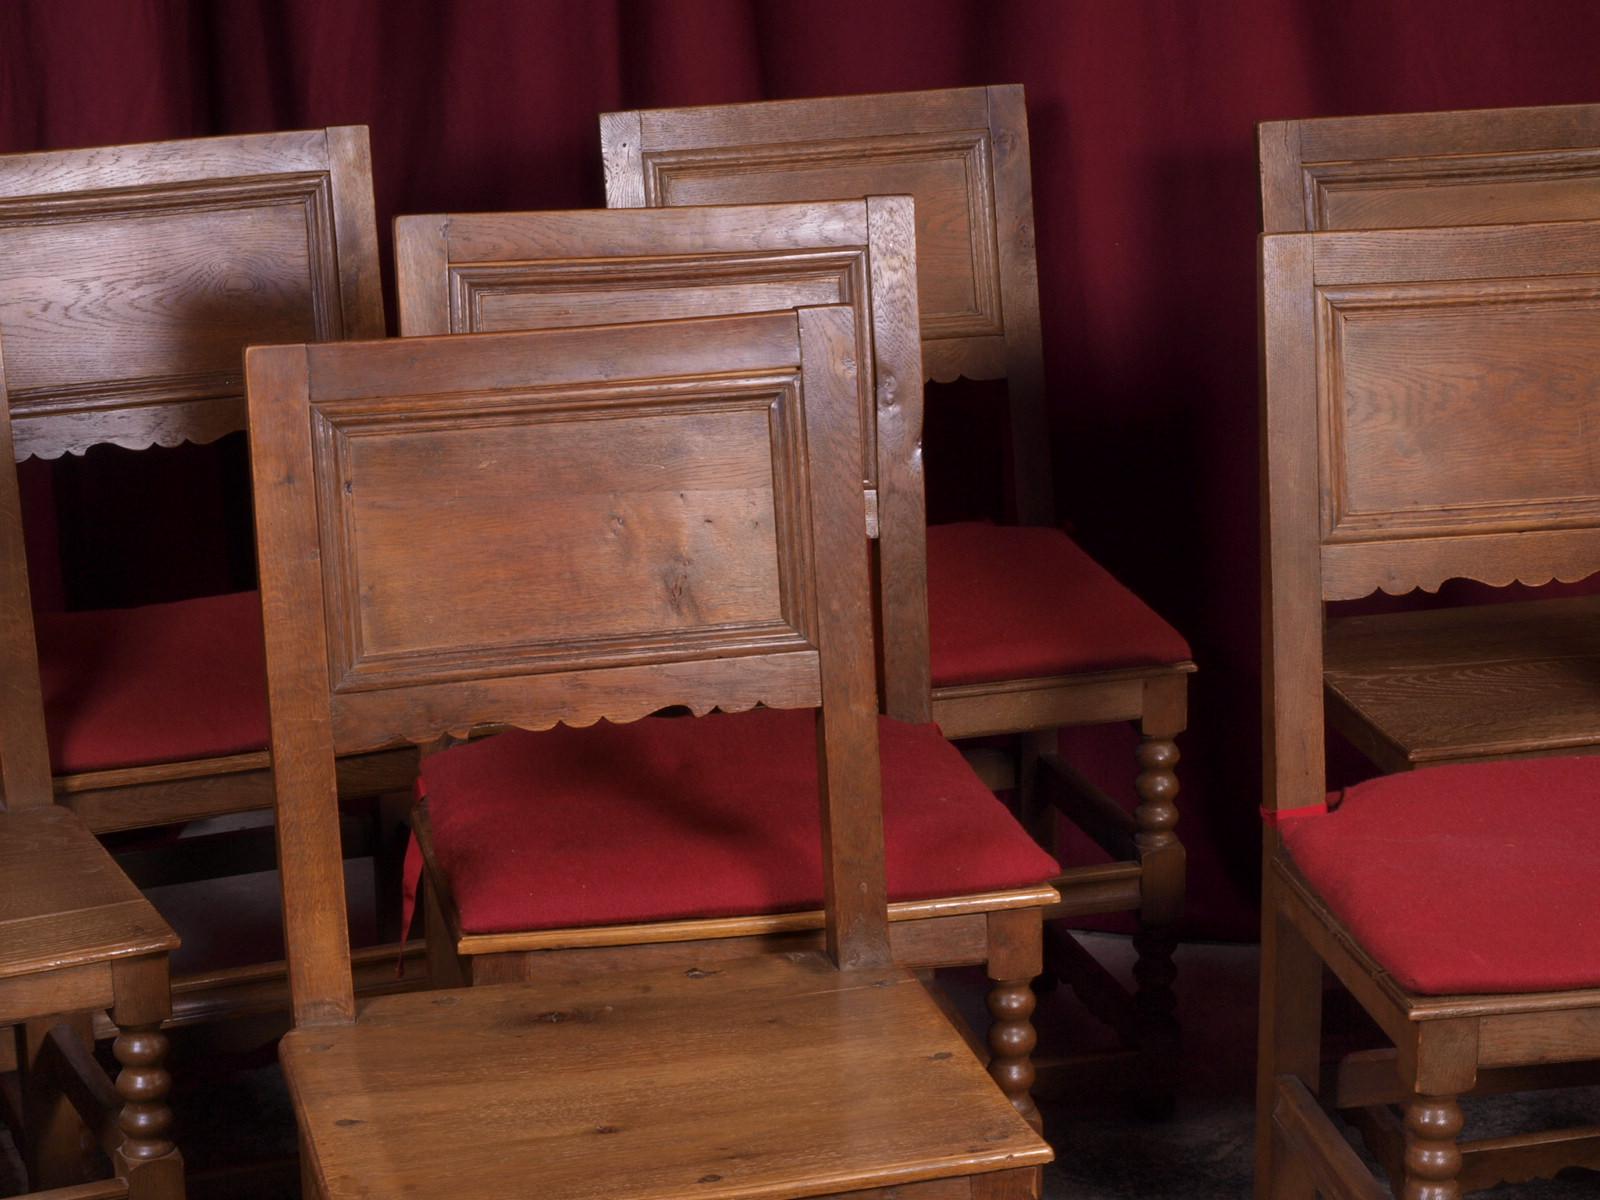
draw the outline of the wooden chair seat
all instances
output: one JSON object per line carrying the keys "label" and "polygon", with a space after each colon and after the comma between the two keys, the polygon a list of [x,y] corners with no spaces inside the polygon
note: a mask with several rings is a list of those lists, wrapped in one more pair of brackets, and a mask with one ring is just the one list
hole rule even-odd
{"label": "wooden chair seat", "polygon": [[[0,1024],[38,1014],[96,1007],[110,1000],[110,960],[176,950],[178,938],[83,824],[69,811],[56,805],[0,810],[0,876],[7,884],[0,892],[0,981],[11,981],[72,966],[79,969],[83,987],[65,984],[58,974],[39,979],[67,989],[52,998],[54,1006],[20,1013],[0,1003]],[[78,1004],[78,991],[104,990],[104,999]]]}
{"label": "wooden chair seat", "polygon": [[1019,527],[967,522],[928,527],[928,582],[932,681],[936,687],[1142,667],[1190,667],[1191,650],[1181,635],[1061,531],[1043,527]]}
{"label": "wooden chair seat", "polygon": [[38,615],[36,626],[52,771],[66,774],[218,757],[265,749],[269,740],[259,594],[250,591],[126,609]]}
{"label": "wooden chair seat", "polygon": [[[823,906],[814,729],[806,711],[761,709],[694,720],[655,719],[529,734],[514,731],[427,757],[422,768],[428,853],[441,886],[448,887],[461,934],[529,934],[528,947],[584,944],[581,927],[592,927],[602,944],[616,944],[626,936],[616,926],[804,912],[819,918]],[[1059,870],[933,726],[879,719],[890,901],[971,897],[971,912],[1032,902]],[[602,775],[597,765],[626,762],[627,770]],[[681,936],[716,936],[698,924]]]}
{"label": "wooden chair seat", "polygon": [[1600,874],[1594,870],[1594,846],[1600,843],[1600,758],[1550,757],[1446,766],[1370,780],[1330,797],[1330,813],[1284,822],[1282,845],[1315,894],[1383,969],[1407,990],[1424,995],[1535,992],[1600,987],[1600,940],[1581,933],[1600,910]]}
{"label": "wooden chair seat", "polygon": [[[914,977],[890,966],[858,381],[856,314],[839,305],[733,318],[334,345],[253,347],[246,355],[286,934],[296,1028],[281,1051],[298,1113],[307,1196],[812,1197],[869,1189],[942,1200],[1035,1197],[1048,1150]],[[529,983],[355,1003],[334,812],[336,754],[502,726],[538,731],[640,720],[667,707],[742,712],[758,706],[814,710],[826,953],[604,973],[548,971]],[[626,775],[635,764],[612,757],[592,767]]]}
{"label": "wooden chair seat", "polygon": [[1343,618],[1328,624],[1324,663],[1330,716],[1338,728],[1387,772],[1446,762],[1556,751],[1593,752],[1600,743],[1600,595],[1405,613]]}
{"label": "wooden chair seat", "polygon": [[1006,1100],[919,983],[893,969],[840,972],[820,955],[769,955],[697,969],[546,979],[536,983],[395,996],[369,1002],[354,1025],[297,1028],[282,1040],[282,1061],[327,1200],[388,1195],[449,1195],[460,1200],[536,1193],[543,1200],[649,1200],[686,1196],[735,1197],[813,1195],[977,1174],[973,1189],[941,1194],[1013,1196],[1024,1192],[981,1192],[983,1173],[1031,1167],[1049,1160],[1048,1150]]}

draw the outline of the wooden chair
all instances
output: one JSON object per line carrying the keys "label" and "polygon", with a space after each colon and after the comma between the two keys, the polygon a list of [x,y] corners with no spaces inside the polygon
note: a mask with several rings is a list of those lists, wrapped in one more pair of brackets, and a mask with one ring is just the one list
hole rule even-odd
{"label": "wooden chair", "polygon": [[[1330,720],[1384,771],[1526,754],[1591,753],[1600,747],[1600,694],[1592,684],[1600,664],[1600,596],[1571,596],[1558,599],[1335,618],[1328,625],[1324,664]],[[1258,130],[1264,226],[1267,232],[1448,226],[1600,218],[1600,104],[1267,122]]]}
{"label": "wooden chair", "polygon": [[[30,606],[16,474],[9,466],[0,471],[0,835],[0,1026],[13,1026],[15,1061],[21,1070],[19,1111],[4,1113],[25,1159],[30,1186],[77,1200],[180,1200],[184,1192],[182,1159],[168,1135],[166,1040],[159,1026],[170,1010],[167,959],[179,940],[74,814],[54,804],[27,619]],[[114,1086],[84,1047],[82,1032],[89,1013],[107,1009],[118,1032],[113,1050],[121,1069]],[[84,1183],[81,1143],[85,1125],[112,1160],[115,1177],[102,1183]],[[0,456],[12,448],[11,422],[0,405]],[[0,1089],[0,1110],[10,1109],[9,1095]]]}
{"label": "wooden chair", "polygon": [[[281,1050],[301,1126],[308,1193],[328,1198],[425,1195],[647,1198],[698,1192],[729,1198],[896,1192],[905,1196],[1032,1197],[1049,1150],[1003,1097],[914,977],[890,965],[886,907],[853,314],[829,309],[701,321],[249,350],[246,363],[285,907],[296,1025]],[[337,837],[334,754],[498,725],[529,729],[635,721],[669,705],[736,712],[755,706],[815,708],[828,954],[796,953],[645,971],[584,972],[523,983],[385,997],[357,1007],[352,994]],[[483,763],[473,752],[499,744],[515,756],[544,735],[513,732],[431,756],[429,763]],[[636,763],[594,757],[588,770],[628,778]],[[671,803],[674,780],[643,780]]]}
{"label": "wooden chair", "polygon": [[[855,322],[863,428],[877,432],[863,465],[870,531],[876,515],[883,692],[887,714],[904,721],[928,721],[927,628],[919,439],[921,407],[912,204],[905,196],[869,200],[697,208],[400,217],[395,227],[402,334],[489,332],[780,310],[814,303],[848,303]],[[701,900],[726,915],[695,920],[685,878],[638,869],[663,855],[662,830],[637,814],[607,808],[605,795],[583,795],[580,775],[574,805],[589,816],[584,834],[536,830],[523,805],[504,814],[505,829],[478,813],[430,822],[431,801],[413,820],[431,886],[428,938],[436,979],[508,981],[550,970],[557,952],[578,964],[687,956],[744,956],[754,949],[810,946],[820,938],[822,897],[809,874],[795,880],[802,912],[744,910],[722,890]],[[885,726],[885,804],[899,834],[889,844],[891,943],[899,964],[924,968],[985,963],[992,980],[990,1044],[996,1080],[1031,1121],[1032,978],[1041,970],[1041,909],[1058,898],[1046,882],[1059,871],[975,778],[967,782],[965,805],[925,786],[924,755],[944,759],[954,752],[935,738]],[[718,741],[674,722],[654,722],[662,738],[692,739],[653,747],[696,763],[702,780],[724,766],[730,805],[748,808],[735,751],[792,737],[791,757],[807,762],[813,753],[803,730],[756,715],[727,721]],[[576,858],[593,863],[593,882],[611,900],[610,920],[596,916],[606,902],[587,896],[569,912],[581,926],[556,920],[570,898]],[[726,852],[717,836],[685,836],[679,827],[672,856],[689,865]],[[772,854],[786,860],[785,844],[815,836],[780,808],[769,814]],[[645,754],[646,723],[616,734],[619,753]],[[638,875],[649,882],[630,889],[605,886],[607,878]],[[470,873],[466,891],[450,885],[451,865]],[[871,421],[876,396],[895,420]],[[773,862],[761,894],[776,903]],[[566,827],[572,819],[547,809],[540,817]],[[467,844],[438,845],[439,835],[472,838]],[[574,750],[594,739],[574,736]]]}
{"label": "wooden chair", "polygon": [[[967,523],[927,529],[933,717],[952,739],[1020,734],[1015,760],[973,756],[993,788],[1020,787],[1026,811],[1039,807],[1047,845],[1056,811],[1076,822],[1114,861],[1068,870],[1054,882],[1063,897],[1053,916],[1138,910],[1138,993],[1131,1008],[1123,989],[1065,934],[1053,939],[1056,967],[1072,975],[1084,1000],[1145,1048],[1145,1088],[1167,1093],[1176,1061],[1172,955],[1184,888],[1184,852],[1176,834],[1176,737],[1185,727],[1190,650],[1181,637],[1053,525],[1054,513],[1037,288],[1028,132],[1022,87],[992,87],[603,114],[600,121],[608,206],[625,208],[830,199],[905,192],[915,197],[923,370],[929,380],[1006,380],[1016,528]],[[1125,721],[1138,724],[1138,805],[1132,816],[1059,758],[1057,728]]]}
{"label": "wooden chair", "polygon": [[[105,444],[132,449],[211,441],[244,427],[241,350],[247,343],[381,336],[384,326],[366,129],[329,129],[0,156],[0,336],[8,366],[8,388],[0,392],[15,428],[14,458],[55,458]],[[117,610],[40,614],[29,641],[36,641],[55,794],[98,834],[271,807],[258,597],[248,592]],[[341,761],[342,788],[351,797],[410,790],[416,758],[408,749]],[[224,987],[183,994],[180,1009],[196,1016],[212,1012],[219,997],[260,988],[259,972],[244,972]],[[140,873],[142,884],[178,881],[217,857],[192,844],[163,877]],[[258,839],[260,853],[233,853],[235,870],[271,869],[270,844]]]}
{"label": "wooden chair", "polygon": [[[1600,413],[1600,328],[1595,319],[1600,223],[1268,235],[1262,245],[1266,555],[1266,865],[1257,1192],[1278,1198],[1385,1194],[1316,1103],[1315,1092],[1352,1114],[1400,1195],[1442,1199],[1499,1182],[1547,1176],[1565,1164],[1600,1166],[1600,1126],[1460,1144],[1462,1094],[1546,1085],[1600,1079],[1600,960],[1590,926],[1600,904],[1591,852],[1600,831],[1600,758],[1552,756],[1451,765],[1385,776],[1325,797],[1323,603],[1377,592],[1401,593],[1459,577],[1496,585],[1578,579],[1600,570],[1600,495],[1593,468],[1594,424]],[[1395,1046],[1346,1058],[1319,1088],[1322,969],[1330,969]]]}

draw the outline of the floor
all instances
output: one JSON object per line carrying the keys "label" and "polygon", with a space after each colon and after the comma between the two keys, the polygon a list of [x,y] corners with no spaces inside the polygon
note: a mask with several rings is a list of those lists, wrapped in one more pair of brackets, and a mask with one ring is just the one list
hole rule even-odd
{"label": "floor", "polygon": [[[1180,1098],[1173,1118],[1154,1122],[1133,1116],[1125,1102],[1063,1081],[1045,1104],[1046,1131],[1059,1156],[1046,1175],[1047,1200],[1233,1200],[1250,1195],[1257,956],[1254,946],[1195,944],[1179,948],[1181,1010],[1188,1030]],[[263,1200],[297,1195],[293,1121],[273,1059],[270,1028],[236,1028],[178,1039],[172,1068],[181,1088],[175,1101],[190,1171],[190,1200]],[[1600,1089],[1577,1089],[1542,1099],[1502,1098],[1469,1109],[1469,1134],[1533,1127],[1600,1123]],[[1092,1052],[1104,1038],[1067,992],[1058,991],[1042,998],[1038,1019],[1043,1045]],[[1573,1178],[1477,1192],[1487,1200],[1593,1200],[1600,1191],[1600,1175],[1583,1173]],[[1133,957],[1127,940],[1109,935],[1085,935],[1094,953],[1125,978]],[[982,978],[956,978],[951,985],[962,1007],[981,1006]],[[13,1194],[19,1179],[0,1162],[0,1196]],[[258,1164],[244,1175],[236,1167],[246,1161]]]}

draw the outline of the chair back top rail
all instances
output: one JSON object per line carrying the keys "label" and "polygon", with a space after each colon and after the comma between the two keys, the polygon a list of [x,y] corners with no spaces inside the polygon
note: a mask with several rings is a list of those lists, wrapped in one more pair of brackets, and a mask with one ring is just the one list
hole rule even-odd
{"label": "chair back top rail", "polygon": [[785,313],[628,325],[250,349],[246,366],[286,929],[295,1017],[300,1024],[353,1019],[333,755],[498,724],[533,729],[639,718],[673,704],[699,712],[755,706],[818,707],[829,948],[844,967],[888,962],[872,648],[853,311],[833,305]]}
{"label": "chair back top rail", "polygon": [[681,208],[407,216],[396,219],[395,232],[401,331],[404,336],[564,327],[775,311],[820,304],[851,304],[864,353],[859,389],[870,532],[880,537],[878,572],[884,705],[890,714],[909,721],[930,719],[921,416],[922,383],[917,325],[915,251],[912,200],[902,196],[860,200]]}
{"label": "chair back top rail", "polygon": [[999,86],[609,113],[599,118],[607,202],[613,209],[857,198],[905,193],[915,197],[919,302],[924,378],[946,381],[959,377],[1006,380],[1015,507],[1023,522],[1042,525],[1054,520],[1040,326],[1027,120],[1021,85]]}
{"label": "chair back top rail", "polygon": [[1278,232],[1467,225],[1600,218],[1600,104],[1380,115],[1266,122],[1257,128],[1264,230]]}
{"label": "chair back top rail", "polygon": [[241,352],[249,344],[382,336],[384,328],[367,129],[345,127],[0,156],[0,334],[10,366],[5,400],[13,418],[13,457],[57,457],[107,443],[133,449],[211,440],[244,427]]}
{"label": "chair back top rail", "polygon": [[1579,580],[1600,570],[1600,485],[1593,430],[1600,427],[1600,222],[1266,235],[1262,239],[1262,312],[1268,806],[1300,807],[1322,802],[1322,603],[1383,592],[1435,591],[1446,579],[1466,578],[1497,586]]}

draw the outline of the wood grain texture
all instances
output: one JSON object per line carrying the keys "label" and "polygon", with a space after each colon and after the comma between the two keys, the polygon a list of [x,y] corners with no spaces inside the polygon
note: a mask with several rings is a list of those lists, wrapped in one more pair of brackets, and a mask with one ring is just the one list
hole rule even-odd
{"label": "wood grain texture", "polygon": [[[341,644],[353,645],[352,628],[435,630],[433,646],[457,647],[447,667],[433,671],[430,695],[400,694],[382,675],[339,689],[340,733],[349,737],[364,706],[378,715],[369,728],[421,739],[482,722],[485,695],[531,689],[532,706],[494,716],[539,725],[538,704],[551,704],[550,718],[586,723],[608,713],[628,719],[681,699],[695,653],[693,613],[676,629],[686,648],[645,648],[637,668],[574,653],[571,642],[505,664],[506,646],[484,645],[486,625],[460,624],[457,604],[467,591],[432,596],[451,619],[435,619],[401,587],[344,589],[361,554],[366,572],[415,561],[415,519],[395,519],[385,506],[423,497],[444,506],[512,478],[537,493],[537,480],[515,456],[498,452],[517,424],[590,433],[567,449],[602,466],[616,447],[618,416],[596,423],[563,388],[638,380],[627,395],[636,421],[654,421],[653,408],[637,406],[654,389],[678,390],[671,412],[742,411],[750,390],[724,387],[728,372],[794,372],[800,358],[794,315],[777,315],[706,321],[693,328],[656,325],[253,350],[247,359],[258,410],[253,426],[266,445],[253,451],[266,621],[281,840],[291,963],[300,1021],[351,1016],[330,766],[335,737],[333,691],[344,671],[327,674]],[[638,523],[621,543],[669,570],[718,571],[718,563],[777,558],[795,575],[781,609],[798,638],[789,651],[800,669],[816,670],[816,572],[842,552],[830,544],[815,563],[799,539],[821,536],[810,496],[820,459],[860,429],[851,376],[847,435],[832,430],[838,397],[823,385],[805,401],[805,436],[796,439],[780,418],[743,433],[752,444],[808,447],[804,471],[776,474],[802,499],[778,549],[770,525],[733,525],[740,552],[702,548],[706,563],[683,551],[681,519]],[[546,546],[533,539],[517,552],[477,560],[475,571],[508,596],[554,572],[580,589],[560,598],[559,623],[583,606],[581,546]],[[429,406],[441,421],[483,441],[466,489],[457,475],[407,467],[406,437],[432,438],[427,421],[398,424],[387,415]],[[358,474],[338,476],[331,432],[339,419],[356,429],[367,418],[382,432]],[[691,473],[641,500],[652,512],[674,514],[690,492],[723,486],[693,473],[694,455],[673,450],[662,465],[681,464]],[[699,646],[712,679],[727,684],[745,664],[714,643],[720,614],[710,613]],[[462,544],[502,535],[490,521],[441,524],[437,508],[431,521]],[[681,392],[695,368],[714,377],[698,400]],[[680,428],[679,447],[700,447],[699,425]],[[507,529],[546,525],[532,508]],[[860,521],[854,519],[850,546],[865,560]],[[849,478],[858,478],[859,440],[850,440]],[[337,510],[349,496],[369,506],[355,515]],[[559,688],[538,689],[540,672],[560,677]],[[829,358],[816,368],[845,372],[851,363]],[[774,697],[742,690],[739,704]],[[545,492],[547,503],[561,508],[567,496]],[[792,683],[776,700],[795,702]],[[341,596],[354,599],[354,610],[337,607]],[[865,713],[874,708],[868,674]]]}
{"label": "wood grain texture", "polygon": [[[114,998],[109,963],[101,961],[60,967],[0,978],[0,1020],[9,1025],[20,1025],[47,1014],[51,1015],[66,1011],[83,1011],[108,1007]],[[59,949],[71,944],[57,939],[51,945]],[[60,932],[71,933],[63,927]]]}
{"label": "wood grain texture", "polygon": [[[239,812],[271,809],[273,801],[269,754],[262,752],[219,760],[196,760],[150,767],[56,777],[56,802],[72,809],[96,833],[147,827],[152,820],[185,821]],[[416,751],[409,746],[395,750],[340,757],[336,773],[341,797],[369,797],[410,790],[416,779]]]}
{"label": "wood grain texture", "polygon": [[921,448],[921,375],[917,335],[915,248],[909,200],[884,197],[868,201],[651,209],[404,217],[395,224],[403,335],[533,329],[771,311],[818,304],[853,304],[861,359],[859,387],[865,449],[862,479],[877,497],[885,703],[892,716],[927,720],[928,669]]}
{"label": "wood grain texture", "polygon": [[[0,383],[16,436],[6,438],[7,460],[75,453],[106,443],[134,449],[212,439],[244,427],[242,349],[250,343],[382,334],[384,326],[366,129],[352,127],[0,157],[0,337],[12,370]],[[270,806],[270,781],[263,771],[243,775],[227,760],[146,766],[56,779],[52,790],[98,832],[168,823]],[[0,721],[8,743],[0,754],[5,774],[35,776],[45,754],[32,633],[21,628],[29,606],[9,576],[1,641],[8,656]],[[11,804],[42,792],[8,779]],[[0,497],[0,522],[13,526],[21,517]]]}
{"label": "wood grain texture", "polygon": [[[639,1194],[806,1196],[1020,1170],[1001,1190],[1025,1195],[1032,1167],[1050,1156],[909,975],[879,969],[888,962],[875,706],[854,313],[841,306],[739,318],[250,350],[247,363],[287,937],[297,1028],[282,1045],[315,1189],[328,1197],[450,1189],[488,1196],[526,1185],[547,1196],[611,1194],[620,1176]],[[636,715],[674,703],[697,677],[713,697],[765,657],[809,674],[818,716],[830,957],[767,955],[747,963],[645,977],[612,974],[381,1000],[354,1011],[340,888],[332,765],[351,714],[400,702],[417,741],[472,729],[486,685],[524,691],[519,722]],[[386,589],[351,589],[362,622],[406,648],[454,646],[461,652],[422,697],[380,676],[347,683],[333,650],[351,634],[337,603],[343,581],[374,570],[372,558],[416,562],[415,515],[394,518],[401,482],[435,499],[429,518],[467,540],[497,547],[504,530],[449,518],[465,477],[495,495],[503,474],[558,512],[517,511],[506,524],[532,531],[506,553],[456,564],[485,582],[568,573],[572,590],[550,601],[576,613],[589,603],[585,563],[537,535],[565,517],[569,488],[542,491],[523,456],[499,450],[519,426],[573,427],[562,462],[541,465],[582,487],[627,453],[614,427],[632,421],[675,434],[626,474],[669,473],[631,524],[635,561],[715,573],[751,558],[779,563],[767,584],[799,644],[785,654],[739,655],[716,643],[723,622],[685,620],[654,662],[597,663],[556,645],[544,663],[494,645],[492,619],[469,612],[457,623],[456,592],[409,609]],[[701,422],[660,418],[743,412],[752,393],[767,397],[769,418],[729,436],[767,449],[775,522],[732,521],[729,544],[682,554],[680,524],[658,517],[725,485],[693,467],[705,437]],[[403,440],[437,438],[439,428],[455,428],[481,449],[446,471],[418,469]],[[360,457],[342,460],[329,430],[378,429]],[[599,418],[589,400],[598,392],[615,399]],[[559,679],[560,701],[539,684]]]}
{"label": "wood grain texture", "polygon": [[7,397],[16,425],[14,456],[55,457],[107,443],[133,448],[211,440],[244,426],[240,353],[248,343],[381,335],[383,324],[366,130],[360,126],[327,130],[8,156],[0,164],[0,333],[12,362]]}
{"label": "wood grain texture", "polygon": [[1356,737],[1372,736],[1375,761],[1389,770],[1482,758],[1535,753],[1583,753],[1600,745],[1600,598],[1572,598],[1348,618],[1328,623],[1324,670],[1331,714]]}
{"label": "wood grain texture", "polygon": [[914,206],[909,199],[880,196],[867,199],[871,270],[872,343],[874,442],[878,457],[879,572],[884,711],[902,720],[931,720],[928,631],[927,626],[926,529],[922,445],[923,411],[921,377]]}
{"label": "wood grain texture", "polygon": [[907,193],[915,198],[919,312],[923,339],[923,372],[930,379],[1008,377],[1016,482],[1015,508],[1026,522],[1051,520],[1049,452],[1044,405],[1026,119],[1021,86],[1004,86],[605,114],[601,119],[602,153],[607,166],[608,206],[681,206],[834,199]]}
{"label": "wood grain texture", "polygon": [[371,156],[367,129],[363,126],[334,126],[325,130],[328,157],[342,321],[344,336],[352,338],[381,338],[386,333],[379,264]]}
{"label": "wood grain texture", "polygon": [[304,346],[251,347],[245,360],[250,405],[251,460],[266,653],[277,837],[293,1014],[297,1024],[349,1021],[354,1015],[328,689],[312,463],[307,350]]}
{"label": "wood grain texture", "polygon": [[611,1196],[624,1178],[631,1196],[804,1196],[1034,1165],[1048,1157],[914,978],[895,972],[837,972],[820,956],[769,955],[699,971],[551,978],[538,984],[479,988],[374,1001],[351,1028],[295,1030],[283,1042],[285,1069],[329,1199],[440,1191],[486,1197],[529,1186],[550,1199]]}
{"label": "wood grain texture", "polygon": [[[1402,768],[1422,762],[1564,750],[1598,733],[1593,602],[1559,601],[1357,618],[1324,626],[1323,600],[1438,586],[1455,575],[1492,583],[1580,578],[1600,569],[1600,493],[1584,440],[1600,409],[1593,300],[1600,221],[1560,225],[1269,235],[1262,242],[1262,305],[1267,747],[1265,807],[1278,811],[1319,806],[1324,794],[1324,681],[1333,719],[1382,764]],[[1362,1194],[1369,1179],[1311,1098],[1320,1078],[1321,968],[1331,970],[1393,1042],[1403,1125],[1382,1109],[1355,1118],[1405,1196],[1457,1196],[1466,1173],[1459,1096],[1475,1089],[1479,1070],[1600,1059],[1596,991],[1427,998],[1404,992],[1339,922],[1288,860],[1269,825],[1264,837],[1266,865],[1257,1178],[1285,1194],[1308,1195],[1318,1187]],[[1473,1181],[1546,1173],[1590,1155],[1588,1140],[1528,1136],[1474,1150]],[[1275,202],[1266,157],[1294,148],[1292,131],[1263,131],[1265,200]]]}
{"label": "wood grain texture", "polygon": [[[1006,379],[1011,484],[1008,507],[1023,523],[1048,524],[1055,521],[1043,373],[1029,143],[1022,87],[1001,86],[605,114],[600,121],[609,205],[671,207],[909,194],[914,200],[922,374],[927,379]],[[935,694],[932,713],[952,737],[1031,732],[1052,712],[1064,723],[1098,723],[1140,718],[1144,690],[1123,680],[1065,681],[1011,680]],[[1155,894],[1176,891],[1149,906],[1149,914],[1176,911],[1183,886],[1181,868],[1152,873],[1144,882]],[[900,560],[887,539],[881,549],[886,594]],[[886,540],[904,520],[886,508],[882,526]],[[896,497],[892,479],[878,489],[881,506]],[[889,426],[881,387],[878,406],[880,435]],[[1167,668],[1181,682],[1192,662]],[[1168,867],[1181,861],[1176,853],[1165,856]]]}
{"label": "wood grain texture", "polygon": [[[19,485],[13,462],[11,424],[6,406],[0,402],[0,803],[7,811],[50,803],[50,767],[44,720],[44,710],[28,577]],[[0,400],[6,395],[5,361],[0,346]]]}
{"label": "wood grain texture", "polygon": [[1315,119],[1262,123],[1258,132],[1265,229],[1269,232],[1444,226],[1593,218],[1600,215],[1600,104]]}
{"label": "wood grain texture", "polygon": [[[467,963],[472,985],[537,979],[553,965],[583,971],[632,971],[674,965],[686,967],[712,960],[744,958],[763,953],[824,952],[823,915],[819,909],[806,924],[769,922],[748,918],[719,922],[662,922],[653,927],[644,925],[501,935],[468,935],[454,939],[455,952]],[[976,900],[971,912],[946,915],[918,914],[891,907],[889,935],[893,964],[911,970],[986,964],[989,956],[987,913]],[[1003,904],[1039,907],[1038,892],[1008,898]],[[729,932],[736,928],[761,929],[765,932]]]}
{"label": "wood grain texture", "polygon": [[829,563],[828,583],[816,595],[822,698],[817,717],[822,810],[824,890],[828,950],[841,967],[882,967],[891,961],[887,929],[880,763],[877,746],[875,677],[871,622],[862,620],[857,598],[869,593],[866,546],[859,534],[865,514],[849,502],[860,459],[859,412],[855,405],[857,355],[849,311],[837,307],[799,310],[801,369],[805,376],[806,437],[811,502],[810,525],[819,561]]}
{"label": "wood grain texture", "polygon": [[1324,749],[1321,743],[1321,644],[1313,632],[1320,627],[1321,603],[1318,527],[1316,382],[1312,361],[1293,349],[1314,335],[1311,245],[1304,239],[1266,237],[1261,243],[1262,423],[1264,675],[1263,698],[1265,773],[1264,808],[1285,810],[1321,805],[1325,791]]}
{"label": "wood grain texture", "polygon": [[0,873],[8,884],[0,895],[0,977],[8,977],[127,955],[146,954],[177,947],[176,936],[115,865],[110,856],[75,817],[59,807],[49,806],[0,813]]}

